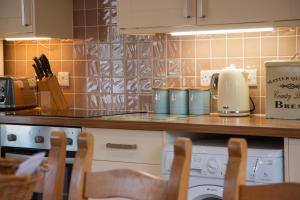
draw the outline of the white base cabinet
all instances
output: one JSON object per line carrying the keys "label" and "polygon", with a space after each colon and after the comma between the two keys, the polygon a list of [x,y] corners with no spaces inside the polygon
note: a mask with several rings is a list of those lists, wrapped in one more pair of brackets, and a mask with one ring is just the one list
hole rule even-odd
{"label": "white base cabinet", "polygon": [[[124,168],[143,171],[156,176],[160,176],[161,168],[162,154],[166,135],[164,131],[151,131],[131,130],[111,129],[89,128],[85,128],[84,130],[93,134],[94,138],[94,150],[92,167],[92,171],[104,171]],[[121,198],[110,198],[109,200],[125,200],[127,199]]]}

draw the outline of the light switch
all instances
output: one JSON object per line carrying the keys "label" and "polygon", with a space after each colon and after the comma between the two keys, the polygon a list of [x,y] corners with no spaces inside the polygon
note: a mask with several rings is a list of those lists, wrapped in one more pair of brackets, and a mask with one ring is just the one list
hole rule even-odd
{"label": "light switch", "polygon": [[58,81],[60,86],[68,87],[69,85],[69,72],[58,72]]}

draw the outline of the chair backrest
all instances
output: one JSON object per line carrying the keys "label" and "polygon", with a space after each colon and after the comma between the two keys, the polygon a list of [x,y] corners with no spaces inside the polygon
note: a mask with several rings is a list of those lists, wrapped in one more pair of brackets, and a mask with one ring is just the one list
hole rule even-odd
{"label": "chair backrest", "polygon": [[64,178],[65,167],[66,147],[66,136],[64,132],[60,131],[53,131],[51,134],[51,148],[49,152],[48,159],[48,170],[45,174],[44,178],[42,179],[40,183],[38,183],[36,189],[35,187],[35,192],[43,193],[43,200],[60,200],[63,198]]}
{"label": "chair backrest", "polygon": [[247,158],[247,142],[243,139],[236,139],[234,138],[229,140],[228,146],[229,156],[225,178],[225,183],[224,187],[223,200],[287,200],[300,200],[300,183],[283,183],[260,185],[245,185]]}
{"label": "chair backrest", "polygon": [[91,172],[90,173],[93,147],[93,139],[91,134],[84,132],[79,135],[78,143],[79,147],[74,163],[70,187],[69,200],[81,200],[89,198],[104,198],[119,197],[128,198],[134,200],[186,200],[187,197],[191,157],[191,152],[192,144],[189,138],[177,138],[175,144],[175,153],[169,180],[164,180],[162,179],[143,172],[126,169],[122,169],[100,172]]}

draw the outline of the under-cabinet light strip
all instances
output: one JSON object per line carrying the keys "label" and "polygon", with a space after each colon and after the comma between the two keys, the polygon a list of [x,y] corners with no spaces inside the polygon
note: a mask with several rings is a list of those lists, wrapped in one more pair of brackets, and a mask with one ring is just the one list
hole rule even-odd
{"label": "under-cabinet light strip", "polygon": [[216,30],[212,30],[194,31],[176,32],[171,32],[170,34],[173,36],[180,36],[197,35],[201,35],[218,34],[235,33],[239,33],[256,32],[265,32],[274,31],[274,28],[272,27],[267,27],[263,28],[254,28],[236,29],[230,29]]}
{"label": "under-cabinet light strip", "polygon": [[49,40],[52,38],[42,37],[26,37],[22,38],[5,38],[6,41],[19,41],[34,40]]}

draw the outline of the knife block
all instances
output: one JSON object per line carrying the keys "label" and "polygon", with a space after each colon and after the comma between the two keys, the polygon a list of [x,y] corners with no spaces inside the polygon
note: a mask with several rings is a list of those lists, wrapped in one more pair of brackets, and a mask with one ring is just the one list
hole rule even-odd
{"label": "knife block", "polygon": [[42,110],[55,110],[53,111],[60,110],[64,110],[68,109],[68,105],[57,79],[55,75],[53,75],[53,76],[45,78],[37,82],[39,93],[38,92],[39,99],[39,103]]}

